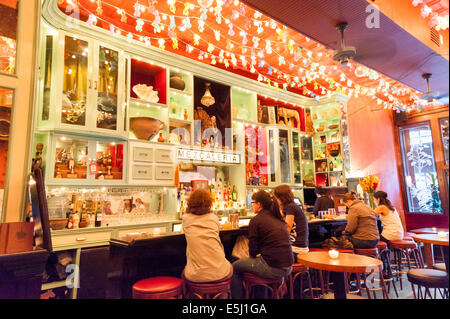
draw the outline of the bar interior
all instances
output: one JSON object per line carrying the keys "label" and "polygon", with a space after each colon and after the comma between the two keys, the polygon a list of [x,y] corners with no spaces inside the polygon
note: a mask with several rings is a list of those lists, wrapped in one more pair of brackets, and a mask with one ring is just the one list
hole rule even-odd
{"label": "bar interior", "polygon": [[[30,1],[0,0],[0,15],[5,22],[0,28],[0,298],[83,299],[268,299],[448,299],[448,160],[448,1],[398,1],[375,8],[370,1],[299,1],[293,11],[285,1],[225,0],[54,0]],[[346,13],[352,8],[358,17]],[[366,24],[381,22],[378,28]]]}

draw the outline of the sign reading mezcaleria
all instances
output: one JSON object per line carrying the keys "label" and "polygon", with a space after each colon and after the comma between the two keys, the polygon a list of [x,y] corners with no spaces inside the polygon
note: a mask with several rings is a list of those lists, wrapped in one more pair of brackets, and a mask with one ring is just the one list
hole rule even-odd
{"label": "sign reading mezcaleria", "polygon": [[238,164],[241,162],[239,154],[225,153],[214,151],[200,150],[196,150],[179,148],[177,151],[177,159],[180,160],[205,161],[212,162],[226,163],[229,164]]}

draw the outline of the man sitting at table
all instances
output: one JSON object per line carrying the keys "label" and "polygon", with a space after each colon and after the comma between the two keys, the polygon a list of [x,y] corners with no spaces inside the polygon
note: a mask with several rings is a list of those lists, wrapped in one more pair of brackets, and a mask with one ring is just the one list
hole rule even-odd
{"label": "man sitting at table", "polygon": [[348,208],[347,225],[343,233],[347,238],[353,244],[354,248],[364,249],[375,248],[377,245],[380,238],[377,223],[376,214],[372,209],[356,197],[356,193],[353,191],[344,195],[343,202]]}

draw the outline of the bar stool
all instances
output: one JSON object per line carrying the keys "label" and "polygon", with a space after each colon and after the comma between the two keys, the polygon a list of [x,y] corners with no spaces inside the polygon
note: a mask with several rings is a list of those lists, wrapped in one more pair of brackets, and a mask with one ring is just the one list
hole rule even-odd
{"label": "bar stool", "polygon": [[[431,288],[435,288],[434,299],[436,299],[436,290],[439,289],[442,298],[449,298],[448,290],[449,286],[449,281],[447,272],[433,269],[413,269],[408,271],[407,275],[408,279],[411,283],[414,297],[416,299],[426,299],[427,293],[433,300],[433,298],[429,290]],[[415,293],[414,284],[418,285],[418,294]],[[425,288],[424,294],[422,295],[421,287]],[[440,289],[444,289],[444,293],[441,292]]]}
{"label": "bar stool", "polygon": [[399,297],[395,282],[393,279],[393,275],[391,265],[391,260],[390,251],[386,242],[382,241],[379,241],[377,245],[379,259],[386,262],[387,267],[384,267],[383,272],[383,276],[385,284],[387,283],[387,292],[389,295],[390,291],[390,284],[392,283],[397,298]]}
{"label": "bar stool", "polygon": [[141,280],[135,283],[132,288],[133,294],[133,299],[182,299],[182,291],[183,293],[182,281],[180,278],[164,276],[159,277],[154,277]]}
{"label": "bar stool", "polygon": [[271,299],[282,299],[283,295],[283,291],[286,291],[286,286],[285,279],[283,278],[276,280],[267,279],[248,272],[243,272],[243,285],[245,293],[245,299],[250,299],[251,295],[252,297],[253,288],[257,286],[261,286],[265,287],[270,290],[271,295]]}
{"label": "bar stool", "polygon": [[434,269],[442,271],[446,271],[446,267],[445,263],[435,263],[433,266]]}
{"label": "bar stool", "polygon": [[200,282],[193,282],[186,279],[183,271],[182,275],[183,287],[183,294],[187,299],[191,296],[195,296],[199,299],[231,299],[231,280],[233,272],[225,278],[219,281],[199,283]]}
{"label": "bar stool", "polygon": [[[376,280],[380,282],[381,287],[379,288],[370,288],[367,284],[367,279],[366,274],[362,274],[363,276],[363,282],[365,286],[367,294],[369,299],[371,299],[371,295],[370,292],[373,292],[373,296],[375,300],[376,298],[376,291],[377,291],[381,290],[382,292],[383,298],[388,299],[389,299],[389,297],[386,289],[384,277],[382,271],[380,271],[378,279],[373,279],[374,282]],[[356,248],[354,249],[355,253],[356,254],[363,255],[368,257],[375,258],[381,260],[380,254],[378,248],[378,244],[377,247],[366,249],[362,249]],[[360,274],[356,274],[357,280],[359,280],[360,276]],[[380,247],[386,247],[382,244],[380,244]]]}
{"label": "bar stool", "polygon": [[[318,270],[314,270],[318,272],[319,282],[320,287],[318,288],[313,288],[313,292],[315,290],[320,290],[322,295],[323,296],[327,294],[331,291],[329,287],[330,283],[330,272],[326,271]],[[354,253],[354,249],[338,249],[339,248],[335,249],[337,250],[341,253],[349,253],[353,254]],[[319,251],[327,251],[330,249],[328,248],[310,248],[309,250],[310,252]],[[345,277],[346,275],[346,281],[348,281],[348,275],[346,272]],[[349,291],[349,287],[347,285],[347,292]],[[358,285],[358,292],[359,290],[360,289]]]}
{"label": "bar stool", "polygon": [[291,273],[287,276],[287,281],[289,286],[288,291],[289,289],[289,295],[290,299],[294,299],[294,285],[295,281],[299,276],[300,278],[300,297],[301,299],[304,293],[303,288],[303,276],[306,276],[308,283],[309,287],[310,299],[313,299],[313,294],[311,278],[308,268],[298,263],[296,263],[292,265],[292,269]]}
{"label": "bar stool", "polygon": [[400,279],[400,289],[402,289],[402,279],[407,279],[400,275],[408,273],[402,270],[403,266],[403,256],[405,257],[408,269],[408,270],[412,269],[410,255],[414,259],[415,268],[423,268],[423,264],[417,244],[413,241],[403,240],[399,240],[395,241],[390,241],[388,246],[390,250],[394,251],[394,256],[396,271],[396,277],[398,282]]}

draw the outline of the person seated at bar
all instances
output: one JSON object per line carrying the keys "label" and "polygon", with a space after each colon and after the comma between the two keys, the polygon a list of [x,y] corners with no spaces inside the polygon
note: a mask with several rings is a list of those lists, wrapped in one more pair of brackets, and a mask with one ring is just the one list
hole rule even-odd
{"label": "person seated at bar", "polygon": [[328,211],[328,209],[333,209],[335,208],[335,204],[333,200],[327,195],[326,190],[321,187],[322,186],[316,186],[315,191],[317,198],[315,202],[314,208],[313,211],[315,215],[317,215],[319,211]]}
{"label": "person seated at bar", "polygon": [[250,258],[243,258],[238,260],[233,263],[233,275],[231,283],[231,290],[233,299],[239,299],[243,298],[244,294],[242,282],[243,273],[248,272],[256,275],[260,277],[272,280],[277,280],[289,275],[292,269],[293,260],[293,256],[289,234],[285,223],[277,205],[274,204],[270,194],[262,190],[253,194],[252,199],[252,208],[257,215],[250,220],[248,232]]}
{"label": "person seated at bar", "polygon": [[292,250],[294,254],[294,260],[297,261],[297,254],[309,251],[308,244],[308,240],[309,232],[307,219],[301,206],[296,204],[294,201],[294,195],[289,185],[280,185],[274,188],[274,195],[277,202],[281,209],[280,210],[284,218],[289,233],[292,246]]}
{"label": "person seated at bar", "polygon": [[383,191],[377,191],[374,195],[375,201],[378,207],[375,210],[376,215],[379,216],[383,227],[382,232],[380,236],[380,240],[388,243],[394,240],[402,240],[404,236],[404,231],[402,223],[399,215],[395,208],[387,197],[389,197],[387,193]]}
{"label": "person seated at bar", "polygon": [[182,225],[187,244],[186,253],[187,263],[184,269],[184,275],[187,280],[194,282],[208,282],[219,281],[231,276],[232,268],[231,263],[226,259],[223,246],[219,236],[220,228],[219,219],[211,210],[213,202],[210,193],[206,190],[200,189],[194,191],[190,196],[188,200],[186,212],[183,216]]}
{"label": "person seated at bar", "polygon": [[377,220],[375,212],[372,209],[357,198],[356,192],[352,191],[351,193],[345,193],[343,200],[344,204],[348,207],[347,225],[343,233],[347,238],[353,244],[354,248],[365,249],[376,247],[380,238],[377,224]]}

